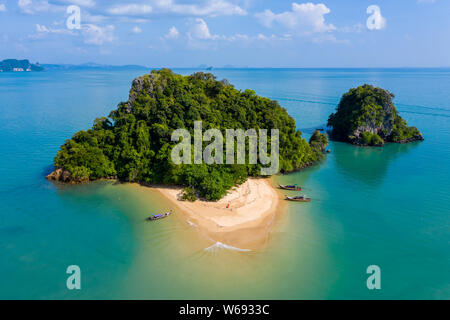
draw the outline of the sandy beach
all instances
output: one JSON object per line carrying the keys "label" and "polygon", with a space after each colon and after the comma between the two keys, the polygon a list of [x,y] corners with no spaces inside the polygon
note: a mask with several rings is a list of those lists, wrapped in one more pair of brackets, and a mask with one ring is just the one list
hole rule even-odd
{"label": "sandy beach", "polygon": [[184,215],[188,224],[195,228],[198,228],[204,235],[220,245],[225,245],[246,250],[253,250],[259,248],[265,244],[269,236],[276,214],[281,211],[281,206],[280,195],[274,188],[270,179],[257,178],[259,179],[249,179],[243,184],[233,189],[223,198],[216,202],[211,202],[199,200],[192,202],[179,200],[182,192],[182,188],[168,187],[161,187],[155,188],[174,205],[179,212]]}

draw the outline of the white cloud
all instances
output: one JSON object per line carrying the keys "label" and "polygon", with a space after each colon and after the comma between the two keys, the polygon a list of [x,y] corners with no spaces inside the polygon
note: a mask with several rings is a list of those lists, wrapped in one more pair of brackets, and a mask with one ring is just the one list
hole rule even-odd
{"label": "white cloud", "polygon": [[[184,0],[134,0],[137,2],[131,3],[124,3],[112,5],[104,9],[104,14],[111,16],[119,16],[122,18],[133,18],[137,16],[140,17],[151,14],[160,15],[171,15],[188,16],[201,17],[210,16],[243,15],[247,14],[246,10],[228,0],[198,0],[196,4],[188,3]],[[76,0],[79,1],[92,1],[90,0]],[[71,1],[69,0],[59,0],[62,1]],[[30,0],[22,0],[25,1],[32,1]]]}
{"label": "white cloud", "polygon": [[385,28],[386,26],[386,20],[381,14],[381,10],[379,6],[375,5],[370,5],[367,9],[367,14],[371,14],[367,20],[366,24],[368,29],[371,30],[380,30]]}
{"label": "white cloud", "polygon": [[44,25],[42,25],[36,24],[36,28],[37,32],[42,33],[47,33],[49,32],[48,28]]}
{"label": "white cloud", "polygon": [[151,20],[148,19],[136,17],[120,16],[117,20],[118,22],[131,23],[142,24],[147,23]]}
{"label": "white cloud", "polygon": [[272,27],[273,23],[275,22],[287,28],[297,31],[301,33],[322,32],[332,31],[336,29],[332,24],[326,24],[324,15],[330,13],[330,9],[323,4],[304,3],[300,4],[294,2],[292,5],[292,11],[288,11],[277,14],[268,9],[261,13],[257,13],[255,16],[261,23],[267,27]]}
{"label": "white cloud", "polygon": [[150,13],[154,10],[153,9],[150,5],[144,4],[125,4],[121,5],[117,5],[107,9],[107,12],[112,15],[141,15]]}
{"label": "white cloud", "polygon": [[36,24],[36,31],[39,33],[45,33],[64,34],[73,34],[75,33],[70,30],[62,28],[58,29],[52,28],[51,27],[49,28],[44,25]]}
{"label": "white cloud", "polygon": [[93,24],[82,24],[80,32],[75,30],[71,30],[64,28],[56,28],[48,27],[45,25],[36,24],[36,33],[28,36],[31,39],[41,39],[49,35],[66,35],[77,36],[82,35],[84,43],[89,44],[96,45],[100,46],[104,44],[113,42],[116,38],[114,34],[115,28],[113,25],[100,26]]}
{"label": "white cloud", "polygon": [[273,35],[267,35],[259,33],[255,36],[241,35],[237,35],[236,39],[232,37],[231,40],[239,40],[244,41],[242,40],[251,41],[270,42],[281,41],[285,41],[292,40],[292,36],[289,34],[285,34],[280,36],[272,34]]}
{"label": "white cloud", "polygon": [[170,39],[174,39],[178,38],[179,34],[179,32],[175,26],[172,26],[169,30],[169,31],[165,36],[165,38]]}
{"label": "white cloud", "polygon": [[269,38],[265,35],[260,33],[260,34],[257,35],[257,39],[260,40],[267,41]]}
{"label": "white cloud", "polygon": [[109,19],[109,17],[102,15],[92,15],[88,12],[84,12],[82,16],[82,21],[84,22],[96,24],[104,22]]}
{"label": "white cloud", "polygon": [[219,38],[219,36],[211,34],[208,27],[206,23],[203,19],[199,18],[196,18],[194,23],[191,26],[188,33],[189,38],[193,39],[208,40],[214,40]]}
{"label": "white cloud", "polygon": [[54,0],[51,2],[64,3],[62,4],[73,5],[78,5],[78,6],[91,8],[96,6],[96,2],[93,0]]}
{"label": "white cloud", "polygon": [[0,4],[0,12],[6,12],[7,10],[5,4]]}
{"label": "white cloud", "polygon": [[82,33],[84,37],[84,41],[86,44],[101,45],[108,42],[113,42],[115,39],[114,33],[114,29],[115,29],[113,25],[109,25],[102,27],[92,24],[82,25]]}
{"label": "white cloud", "polygon": [[32,11],[32,1],[30,0],[19,0],[18,2],[18,6],[21,10],[23,12],[31,14],[35,12]]}
{"label": "white cloud", "polygon": [[272,27],[272,25],[276,15],[271,11],[271,10],[267,9],[263,12],[255,14],[255,16],[259,21],[262,24],[267,27]]}
{"label": "white cloud", "polygon": [[40,12],[61,12],[66,10],[66,6],[62,5],[58,5],[51,3],[50,4],[48,0],[18,0],[17,5],[22,13],[30,14],[34,14]]}
{"label": "white cloud", "polygon": [[236,35],[228,36],[224,36],[224,39],[228,41],[246,41],[250,40],[250,37],[248,35],[244,34],[234,34]]}
{"label": "white cloud", "polygon": [[48,11],[50,8],[50,4],[45,0],[31,1],[33,0],[18,0],[18,6],[23,13],[32,14],[36,12],[43,11]]}
{"label": "white cloud", "polygon": [[37,24],[35,25],[36,29],[36,33],[28,35],[28,38],[34,40],[41,39],[49,35],[53,34],[54,35],[75,35],[77,34],[73,31],[65,28],[56,28],[48,27],[44,25]]}
{"label": "white cloud", "polygon": [[189,46],[196,49],[206,49],[217,48],[217,46],[220,42],[224,43],[239,42],[249,44],[253,43],[256,41],[260,42],[279,41],[292,40],[291,35],[276,36],[276,35],[267,36],[261,33],[255,36],[240,33],[229,35],[221,35],[212,33],[204,20],[200,18],[197,18],[192,21],[187,33],[188,43]]}
{"label": "white cloud", "polygon": [[166,13],[170,13],[188,16],[212,16],[235,15],[245,15],[248,13],[244,9],[239,6],[225,0],[203,0],[203,3],[201,5],[195,4],[181,4],[177,3],[173,0],[153,0],[152,3],[155,9],[155,12]]}
{"label": "white cloud", "polygon": [[140,27],[136,26],[134,26],[131,31],[131,32],[135,34],[138,34],[142,33],[142,29]]}

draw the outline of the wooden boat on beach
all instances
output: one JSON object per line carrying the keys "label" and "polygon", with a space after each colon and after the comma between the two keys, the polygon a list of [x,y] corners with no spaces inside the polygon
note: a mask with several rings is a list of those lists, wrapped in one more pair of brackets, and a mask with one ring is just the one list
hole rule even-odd
{"label": "wooden boat on beach", "polygon": [[148,221],[153,221],[165,218],[169,216],[172,212],[170,211],[168,212],[166,212],[162,214],[154,214],[146,219]]}
{"label": "wooden boat on beach", "polygon": [[301,195],[303,196],[296,196],[292,197],[286,196],[285,200],[299,202],[310,202],[311,200],[312,199],[305,197],[307,196]]}
{"label": "wooden boat on beach", "polygon": [[300,191],[303,189],[297,185],[298,184],[290,185],[280,185],[279,183],[279,188],[281,189],[295,191]]}

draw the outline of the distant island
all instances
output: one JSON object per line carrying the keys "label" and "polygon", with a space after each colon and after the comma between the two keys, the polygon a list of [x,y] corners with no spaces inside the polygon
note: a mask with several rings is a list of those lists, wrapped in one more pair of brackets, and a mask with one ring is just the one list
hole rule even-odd
{"label": "distant island", "polygon": [[[247,161],[243,164],[187,164],[175,165],[171,159],[171,151],[176,144],[170,139],[174,129],[185,128],[193,136],[194,121],[203,120],[203,130],[216,128],[223,132],[227,129],[241,129],[245,130],[257,128],[272,129],[279,129],[279,172],[289,172],[310,166],[323,158],[323,153],[328,143],[327,137],[318,131],[313,134],[309,143],[301,137],[301,132],[297,130],[295,120],[275,101],[259,96],[252,90],[237,90],[225,80],[218,81],[213,74],[200,72],[187,76],[178,75],[167,69],[160,69],[135,79],[132,84],[128,101],[120,103],[117,109],[112,111],[109,116],[96,119],[92,128],[86,131],[80,131],[62,145],[54,160],[55,170],[46,178],[53,180],[70,183],[79,183],[106,178],[114,178],[127,182],[137,182],[147,184],[177,185],[186,187],[184,197],[190,200],[198,198],[214,201],[221,199],[232,188],[246,181],[248,177],[260,177],[261,163],[251,164]],[[236,158],[237,149],[233,151]],[[203,141],[205,146],[210,144]]]}
{"label": "distant island", "polygon": [[0,72],[29,72],[33,71],[54,70],[116,70],[139,69],[149,69],[145,66],[137,65],[109,65],[93,63],[91,62],[77,65],[71,64],[42,64],[38,63],[34,64],[30,63],[29,60],[6,59],[0,62]]}
{"label": "distant island", "polygon": [[7,59],[0,62],[0,72],[27,72],[38,71],[42,71],[45,69],[38,63],[34,64],[30,63],[28,59],[22,60],[11,59]]}
{"label": "distant island", "polygon": [[351,89],[346,93],[342,97],[335,113],[331,114],[328,120],[328,126],[332,127],[332,138],[357,145],[364,146],[383,146],[386,142],[405,143],[424,139],[419,130],[415,127],[408,127],[407,122],[401,118],[392,100],[395,96],[388,91],[371,85],[366,84],[355,88]]}

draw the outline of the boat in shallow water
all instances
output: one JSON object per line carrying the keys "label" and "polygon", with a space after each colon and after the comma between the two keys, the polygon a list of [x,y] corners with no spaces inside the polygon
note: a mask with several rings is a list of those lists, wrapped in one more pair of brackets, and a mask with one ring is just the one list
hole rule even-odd
{"label": "boat in shallow water", "polygon": [[170,211],[168,212],[166,212],[162,214],[154,214],[146,219],[148,221],[152,221],[162,219],[168,217],[172,212]]}
{"label": "boat in shallow water", "polygon": [[297,185],[298,184],[290,185],[280,185],[279,183],[279,187],[280,189],[296,191],[300,191],[303,189]]}
{"label": "boat in shallow water", "polygon": [[292,197],[286,196],[285,200],[299,202],[310,202],[311,200],[312,199],[305,197],[307,196],[301,195],[303,196],[296,196]]}

